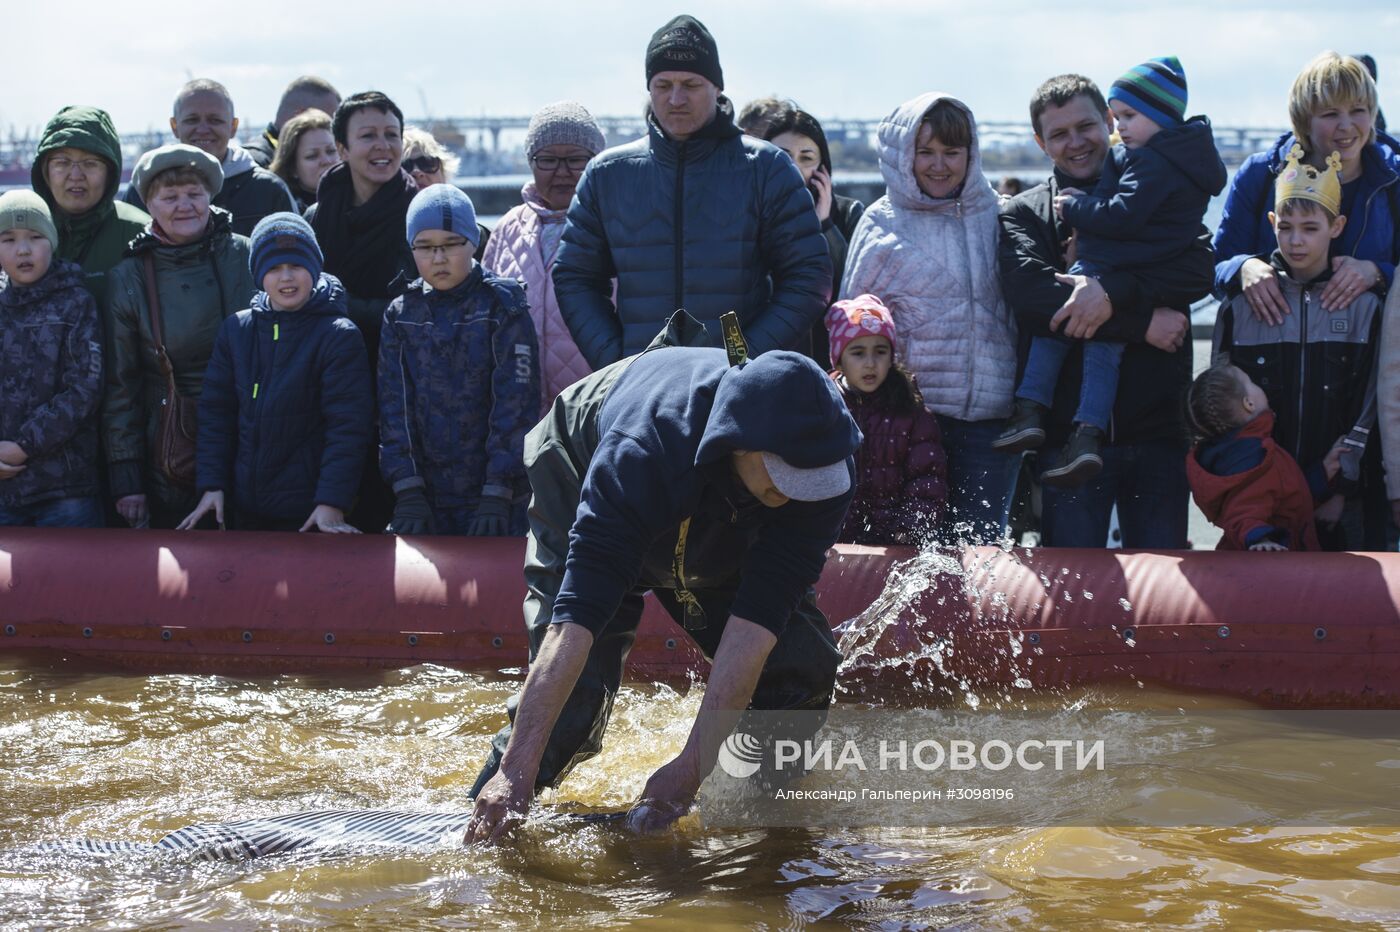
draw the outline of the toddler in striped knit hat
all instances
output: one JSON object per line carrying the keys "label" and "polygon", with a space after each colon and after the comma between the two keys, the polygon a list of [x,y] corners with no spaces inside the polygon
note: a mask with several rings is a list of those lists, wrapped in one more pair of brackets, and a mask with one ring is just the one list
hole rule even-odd
{"label": "toddler in striped knit hat", "polygon": [[[1172,307],[1188,313],[1191,303],[1207,295],[1213,275],[1214,254],[1202,244],[1204,214],[1211,198],[1222,191],[1227,178],[1207,117],[1186,117],[1187,81],[1176,57],[1154,58],[1132,68],[1113,84],[1107,99],[1121,142],[1113,148],[1093,193],[1054,184],[1054,204],[1062,239],[1071,241],[1069,274],[1103,279],[1106,293],[1123,293],[1125,283],[1144,298],[1139,307]],[[1070,317],[1063,309],[1049,321],[1048,333],[1034,334],[1013,417],[992,447],[1006,451],[1031,450],[1045,443],[1045,415],[1051,409],[1062,366],[1072,349],[1082,347],[1082,369],[1074,427],[1065,450],[1048,458],[1041,480],[1052,485],[1076,486],[1096,476],[1103,469],[1102,446],[1110,433],[1124,343],[1093,338],[1120,311],[1124,315],[1110,330],[1128,337],[1135,331],[1124,310],[1105,303],[1095,314]],[[1184,280],[1166,280],[1157,267],[1190,256],[1199,256],[1199,272]],[[1059,276],[1064,285],[1073,285],[1075,279]]]}

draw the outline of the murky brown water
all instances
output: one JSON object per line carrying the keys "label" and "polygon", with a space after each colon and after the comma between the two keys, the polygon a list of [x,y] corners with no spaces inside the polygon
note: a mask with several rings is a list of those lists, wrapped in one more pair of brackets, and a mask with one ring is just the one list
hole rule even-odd
{"label": "murky brown water", "polygon": [[[1400,832],[1360,830],[1009,829],[715,832],[691,820],[664,837],[636,838],[620,826],[544,820],[529,825],[513,846],[496,850],[442,849],[351,854],[301,853],[252,862],[191,865],[166,858],[88,858],[15,852],[32,843],[79,837],[152,842],[181,825],[335,807],[462,808],[489,737],[502,724],[502,702],[516,681],[422,667],[351,681],[288,677],[255,681],[203,676],[93,675],[0,656],[0,923],[6,928],[174,928],[205,923],[233,929],[289,926],[383,928],[643,926],[647,927],[786,928],[839,924],[863,928],[1175,926],[1197,928],[1400,928]],[[653,769],[678,749],[699,702],[699,691],[644,685],[621,694],[606,753],[576,772],[551,802],[602,808],[625,808]],[[1135,703],[1173,707],[1180,698],[1136,693]],[[1116,702],[1116,697],[1079,696],[1094,705]]]}

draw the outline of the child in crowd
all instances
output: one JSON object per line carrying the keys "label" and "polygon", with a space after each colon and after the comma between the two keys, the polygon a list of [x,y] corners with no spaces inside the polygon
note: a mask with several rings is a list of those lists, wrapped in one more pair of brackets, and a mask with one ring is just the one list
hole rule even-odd
{"label": "child in crowd", "polygon": [[1314,501],[1339,470],[1343,446],[1340,442],[1305,476],[1297,462],[1271,438],[1276,418],[1265,393],[1242,369],[1222,361],[1199,375],[1189,390],[1187,402],[1189,417],[1200,442],[1187,456],[1187,476],[1197,504],[1208,519],[1225,531],[1217,550],[1320,550],[1314,522]]}
{"label": "child in crowd", "polygon": [[922,544],[932,537],[948,499],[947,461],[936,416],[925,407],[915,381],[902,364],[895,362],[896,332],[891,314],[878,297],[867,294],[833,304],[826,319],[834,378],[864,438],[857,455],[857,488],[839,540],[864,544]]}
{"label": "child in crowd", "polygon": [[472,258],[480,236],[472,201],[455,186],[437,183],[419,192],[409,206],[406,231],[420,277],[385,312],[379,350],[380,468],[397,499],[389,531],[400,534],[524,535],[529,491],[523,464],[523,437],[538,419],[540,392],[537,341],[524,290],[517,281],[490,274]]}
{"label": "child in crowd", "polygon": [[1268,215],[1280,247],[1265,259],[1274,268],[1279,289],[1290,310],[1279,325],[1258,319],[1235,283],[1217,315],[1214,347],[1262,387],[1278,415],[1272,437],[1305,468],[1320,463],[1340,436],[1347,435],[1340,480],[1317,497],[1319,533],[1323,550],[1357,550],[1366,549],[1361,491],[1362,461],[1377,417],[1376,376],[1383,302],[1379,291],[1364,292],[1343,307],[1326,312],[1319,299],[1333,272],[1329,249],[1343,231],[1347,218],[1340,213],[1342,194],[1339,155],[1333,152],[1323,170],[1302,163],[1303,149],[1295,145],[1275,183],[1274,211]]}
{"label": "child in crowd", "polygon": [[196,485],[203,498],[177,528],[193,529],[209,511],[224,526],[228,494],[232,495],[232,526],[242,530],[317,530],[330,533],[358,533],[343,517],[353,502],[372,437],[373,385],[362,335],[346,314],[346,294],[338,279],[322,272],[323,257],[309,223],[293,213],[281,212],[266,217],[253,228],[249,266],[259,288],[250,307],[228,318],[218,332],[199,403]]}
{"label": "child in crowd", "polygon": [[[1121,144],[1114,146],[1093,195],[1068,186],[1055,199],[1056,213],[1073,230],[1075,260],[1069,274],[1096,276],[1111,270],[1130,271],[1181,257],[1190,252],[1205,231],[1201,221],[1211,198],[1223,189],[1227,174],[1217,151],[1209,121],[1200,116],[1184,119],[1187,91],[1184,73],[1175,56],[1139,64],[1114,83],[1107,99],[1116,120]],[[1084,336],[1083,375],[1074,431],[1064,452],[1041,476],[1043,482],[1074,487],[1096,476],[1104,465],[1100,448],[1109,429],[1124,346],[1120,343],[1093,340],[1093,327]],[[1051,406],[1060,371],[1071,345],[1067,338],[1033,336],[1025,371],[1016,393],[1016,407],[1011,421],[992,446],[1009,451],[1035,449],[1045,441],[1044,418]],[[1197,295],[1154,295],[1153,305],[1186,307],[1206,294],[1204,289]],[[1210,255],[1202,250],[1201,262],[1210,262]]]}
{"label": "child in crowd", "polygon": [[0,368],[0,526],[42,526],[101,527],[102,512],[98,497],[97,418],[102,382],[102,355],[97,307],[77,263],[54,259],[59,237],[47,204],[32,191],[13,191],[0,196]]}

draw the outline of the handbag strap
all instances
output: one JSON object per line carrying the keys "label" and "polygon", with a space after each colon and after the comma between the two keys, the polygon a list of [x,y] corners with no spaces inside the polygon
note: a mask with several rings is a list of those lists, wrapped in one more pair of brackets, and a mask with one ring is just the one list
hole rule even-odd
{"label": "handbag strap", "polygon": [[163,337],[162,312],[157,285],[154,258],[148,251],[143,258],[146,291],[149,308],[152,333],[158,365],[167,382],[168,397],[175,397],[176,391],[173,367],[169,359]]}

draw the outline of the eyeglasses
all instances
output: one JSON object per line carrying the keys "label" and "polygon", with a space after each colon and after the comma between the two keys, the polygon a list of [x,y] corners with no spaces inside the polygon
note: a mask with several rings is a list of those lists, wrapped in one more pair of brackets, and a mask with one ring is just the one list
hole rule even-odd
{"label": "eyeglasses", "polygon": [[415,171],[431,174],[438,172],[442,167],[442,159],[426,155],[406,159],[402,161],[403,168],[411,173]]}
{"label": "eyeglasses", "polygon": [[439,252],[445,256],[456,252],[469,244],[469,240],[463,239],[439,245],[412,245],[411,249],[415,256],[422,258],[436,257]]}
{"label": "eyeglasses", "polygon": [[569,170],[575,172],[581,172],[592,158],[588,156],[576,156],[564,158],[552,156],[535,156],[532,160],[534,165],[542,171],[549,172],[557,171],[561,164],[566,164]]}
{"label": "eyeglasses", "polygon": [[94,174],[106,166],[100,158],[87,158],[76,160],[65,157],[53,157],[47,163],[48,170],[65,176],[69,174],[73,167],[78,167],[81,174],[85,176]]}

